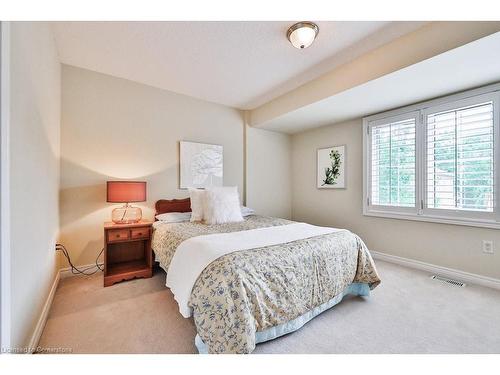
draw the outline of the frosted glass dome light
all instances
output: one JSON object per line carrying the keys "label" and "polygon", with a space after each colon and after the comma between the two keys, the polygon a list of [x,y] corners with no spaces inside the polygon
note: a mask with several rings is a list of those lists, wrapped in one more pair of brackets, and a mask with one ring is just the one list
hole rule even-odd
{"label": "frosted glass dome light", "polygon": [[287,37],[291,43],[295,48],[302,49],[309,47],[313,42],[318,34],[320,28],[315,24],[311,22],[300,22],[293,25],[288,29],[287,33]]}

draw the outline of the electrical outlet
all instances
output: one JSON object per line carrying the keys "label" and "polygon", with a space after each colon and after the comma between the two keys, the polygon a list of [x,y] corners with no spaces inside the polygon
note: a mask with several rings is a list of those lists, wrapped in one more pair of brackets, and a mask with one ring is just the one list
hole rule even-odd
{"label": "electrical outlet", "polygon": [[494,254],[493,241],[489,240],[483,240],[482,243],[482,249],[483,253],[490,254]]}

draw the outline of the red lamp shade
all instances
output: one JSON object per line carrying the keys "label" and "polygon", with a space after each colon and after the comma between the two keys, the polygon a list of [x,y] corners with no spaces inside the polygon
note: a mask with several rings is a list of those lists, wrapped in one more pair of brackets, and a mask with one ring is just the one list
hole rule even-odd
{"label": "red lamp shade", "polygon": [[114,203],[120,203],[141,202],[146,201],[146,182],[142,181],[107,181],[107,202]]}

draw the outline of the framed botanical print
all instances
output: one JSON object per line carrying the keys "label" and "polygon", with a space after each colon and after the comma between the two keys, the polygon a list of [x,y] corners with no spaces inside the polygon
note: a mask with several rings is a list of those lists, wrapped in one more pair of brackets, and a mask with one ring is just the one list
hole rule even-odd
{"label": "framed botanical print", "polygon": [[346,174],[345,170],[346,158],[346,145],[342,145],[338,146],[334,146],[320,149],[317,150],[317,188],[322,189],[342,189],[346,188]]}
{"label": "framed botanical print", "polygon": [[219,145],[199,143],[195,142],[181,141],[180,144],[180,188],[183,189],[191,187],[202,188],[213,186],[223,186],[223,146]]}

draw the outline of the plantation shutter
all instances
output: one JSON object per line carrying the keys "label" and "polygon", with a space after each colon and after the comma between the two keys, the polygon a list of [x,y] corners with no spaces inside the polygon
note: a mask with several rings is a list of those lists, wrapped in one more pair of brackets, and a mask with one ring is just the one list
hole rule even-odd
{"label": "plantation shutter", "polygon": [[475,105],[427,115],[426,156],[426,181],[427,207],[438,209],[466,210],[488,212],[493,212],[494,208],[494,135],[493,102],[487,102]]}
{"label": "plantation shutter", "polygon": [[416,130],[415,117],[398,121],[371,126],[371,204],[374,205],[408,207],[415,207],[416,150]]}

